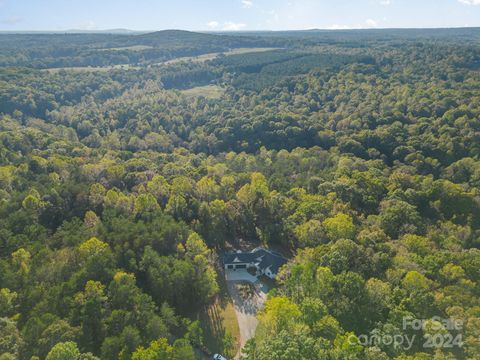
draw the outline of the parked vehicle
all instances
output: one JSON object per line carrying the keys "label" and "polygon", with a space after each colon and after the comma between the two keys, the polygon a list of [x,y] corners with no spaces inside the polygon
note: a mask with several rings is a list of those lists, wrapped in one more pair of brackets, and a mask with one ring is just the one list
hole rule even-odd
{"label": "parked vehicle", "polygon": [[213,360],[227,360],[226,358],[219,354],[214,354],[213,356]]}

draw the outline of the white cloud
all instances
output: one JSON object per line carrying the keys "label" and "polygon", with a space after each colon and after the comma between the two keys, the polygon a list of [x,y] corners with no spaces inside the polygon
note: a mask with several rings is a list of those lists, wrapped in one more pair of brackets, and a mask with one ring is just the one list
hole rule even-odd
{"label": "white cloud", "polygon": [[457,0],[461,3],[468,5],[480,5],[480,0]]}
{"label": "white cloud", "polygon": [[223,24],[222,30],[227,31],[237,31],[241,30],[247,26],[246,24],[242,23],[236,23],[229,21],[225,22]]}
{"label": "white cloud", "polygon": [[243,7],[245,8],[249,8],[253,7],[253,1],[251,0],[242,0]]}
{"label": "white cloud", "polygon": [[345,25],[334,24],[330,26],[326,29],[333,30],[347,30],[352,28],[346,25]]}
{"label": "white cloud", "polygon": [[215,21],[211,21],[207,23],[207,25],[210,29],[214,29],[218,28],[219,24],[219,22]]}
{"label": "white cloud", "polygon": [[247,25],[243,23],[237,23],[230,21],[226,21],[222,23],[212,20],[206,24],[210,30],[234,31],[238,31],[244,29]]}
{"label": "white cloud", "polygon": [[393,2],[393,0],[380,0],[380,4],[384,6],[388,6],[392,4]]}
{"label": "white cloud", "polygon": [[367,19],[365,22],[367,26],[368,27],[373,28],[371,27],[376,27],[378,26],[378,22],[373,19]]}

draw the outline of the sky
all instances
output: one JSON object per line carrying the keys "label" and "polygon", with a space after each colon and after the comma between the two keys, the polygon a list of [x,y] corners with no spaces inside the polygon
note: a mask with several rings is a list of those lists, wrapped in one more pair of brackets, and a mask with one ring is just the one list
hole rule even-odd
{"label": "sky", "polygon": [[180,29],[198,31],[294,30],[307,29],[418,28],[480,26],[480,0],[0,0],[0,31],[40,30],[44,31],[117,29],[146,30]]}

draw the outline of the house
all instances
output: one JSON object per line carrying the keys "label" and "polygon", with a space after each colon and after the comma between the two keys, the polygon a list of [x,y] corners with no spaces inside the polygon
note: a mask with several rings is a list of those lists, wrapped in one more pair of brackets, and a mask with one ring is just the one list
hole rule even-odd
{"label": "house", "polygon": [[241,251],[226,253],[223,258],[225,270],[232,270],[243,269],[254,270],[257,276],[261,275],[265,275],[272,279],[275,279],[281,266],[287,263],[287,260],[281,255],[273,251],[262,248],[257,248],[249,252],[243,252]]}

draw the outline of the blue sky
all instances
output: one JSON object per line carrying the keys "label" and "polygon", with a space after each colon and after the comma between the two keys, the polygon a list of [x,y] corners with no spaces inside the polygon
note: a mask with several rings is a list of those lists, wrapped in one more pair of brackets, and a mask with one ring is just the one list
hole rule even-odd
{"label": "blue sky", "polygon": [[480,0],[0,0],[0,30],[64,30],[73,29],[92,30],[122,28],[141,30],[181,29],[190,30],[276,30],[320,28],[325,29],[412,27],[447,27],[480,26]]}

